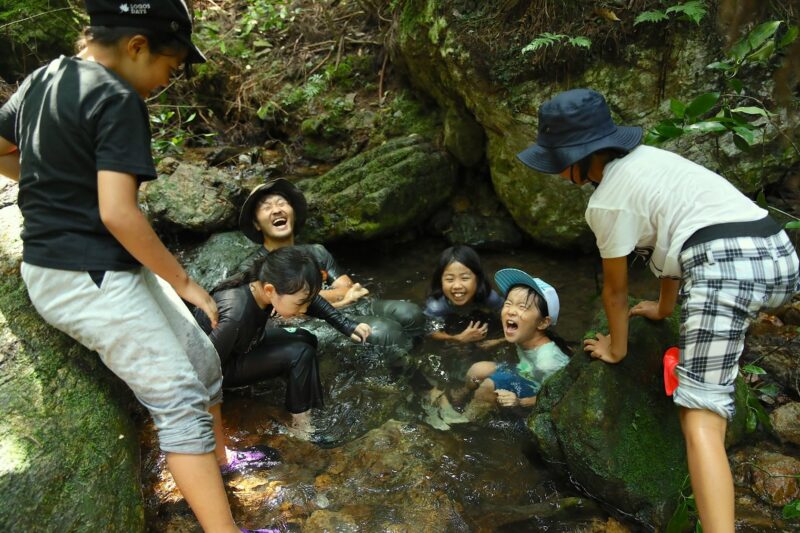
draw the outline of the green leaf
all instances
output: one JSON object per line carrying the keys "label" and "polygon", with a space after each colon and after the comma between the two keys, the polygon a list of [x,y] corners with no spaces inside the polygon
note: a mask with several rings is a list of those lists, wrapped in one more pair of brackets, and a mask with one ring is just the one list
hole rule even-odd
{"label": "green leaf", "polygon": [[759,115],[765,117],[773,116],[774,114],[761,107],[751,106],[744,107],[738,107],[731,110],[732,113],[742,113],[752,115]]}
{"label": "green leaf", "polygon": [[715,132],[720,132],[728,130],[725,125],[718,121],[702,121],[689,125],[684,129],[688,132],[706,133]]}
{"label": "green leaf", "polygon": [[755,50],[762,46],[769,38],[773,37],[775,33],[782,23],[782,21],[769,21],[758,26],[750,32],[746,38],[751,50]]}
{"label": "green leaf", "polygon": [[678,100],[671,97],[670,102],[670,108],[673,114],[678,118],[682,119],[684,116],[686,108],[686,105]]}
{"label": "green leaf", "polygon": [[800,230],[800,221],[794,220],[796,221],[791,221],[786,223],[784,227],[785,229],[796,230]]}
{"label": "green leaf", "polygon": [[669,521],[666,528],[665,533],[681,533],[687,529],[690,524],[689,511],[685,499],[681,498],[681,500]]}
{"label": "green leaf", "polygon": [[[756,202],[758,206],[765,209],[768,208],[768,204],[763,189],[757,194]],[[754,374],[767,373],[759,367],[752,365],[747,365],[741,369],[744,372]],[[755,372],[747,369],[749,368],[754,368],[762,372]]]}
{"label": "green leaf", "polygon": [[259,108],[256,112],[257,115],[259,119],[264,120],[266,119],[269,113],[270,109],[271,106],[267,105],[263,105],[259,107]]}
{"label": "green leaf", "polygon": [[728,79],[727,82],[729,87],[735,92],[741,94],[743,91],[743,82],[737,79]]}
{"label": "green leaf", "polygon": [[744,60],[745,56],[751,51],[750,45],[746,38],[747,37],[743,38],[732,46],[729,53],[732,58],[738,63]]}
{"label": "green leaf", "polygon": [[758,420],[756,414],[753,409],[748,409],[747,417],[746,422],[746,429],[747,433],[751,433],[755,431],[757,427]]}
{"label": "green leaf", "polygon": [[568,42],[572,45],[577,47],[590,48],[592,43],[590,39],[582,36],[578,36],[580,37],[569,38]]}
{"label": "green leaf", "polygon": [[670,121],[663,121],[656,125],[653,130],[655,134],[665,139],[670,139],[679,137],[684,134],[684,129],[676,125]]}
{"label": "green leaf", "polygon": [[795,41],[800,31],[798,27],[793,25],[789,27],[787,31],[779,41],[777,46],[779,50],[780,49],[785,47]]}
{"label": "green leaf", "polygon": [[754,145],[756,142],[755,135],[753,131],[750,127],[742,126],[735,126],[733,129],[736,135],[740,137],[750,146]]}
{"label": "green leaf", "polygon": [[760,62],[767,61],[773,54],[775,50],[775,45],[774,41],[770,41],[754,52],[748,56],[747,56],[746,60],[751,61],[755,61]]}
{"label": "green leaf", "polygon": [[748,152],[751,148],[750,144],[744,139],[741,136],[733,134],[733,140],[734,144],[740,151],[744,152]]}
{"label": "green leaf", "polygon": [[791,519],[800,518],[800,499],[796,499],[791,502],[783,507],[782,514],[785,519]]}
{"label": "green leaf", "polygon": [[690,118],[695,118],[706,113],[711,110],[720,98],[720,93],[713,92],[711,93],[705,93],[697,97],[687,106],[685,114]]}
{"label": "green leaf", "polygon": [[653,23],[663,21],[669,19],[665,12],[656,10],[650,11],[643,12],[638,15],[634,21],[634,26],[644,22],[648,22]]}
{"label": "green leaf", "polygon": [[[755,375],[764,375],[768,373],[762,368],[753,364],[748,364],[742,367],[742,372]],[[763,194],[762,190],[759,194],[759,206],[760,204],[760,198]]]}
{"label": "green leaf", "polygon": [[698,25],[707,12],[704,1],[700,0],[691,0],[679,5],[672,6],[666,9],[666,13],[670,13],[672,12],[684,14],[687,18]]}
{"label": "green leaf", "polygon": [[718,62],[714,62],[706,66],[706,69],[717,70],[729,70],[734,66],[730,63],[725,61],[720,61]]}
{"label": "green leaf", "polygon": [[776,397],[780,391],[779,387],[775,383],[771,383],[758,389],[758,393],[772,398]]}

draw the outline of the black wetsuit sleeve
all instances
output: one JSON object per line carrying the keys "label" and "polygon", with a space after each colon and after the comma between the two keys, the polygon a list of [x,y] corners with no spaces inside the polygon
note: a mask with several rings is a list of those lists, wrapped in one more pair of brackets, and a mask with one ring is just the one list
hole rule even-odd
{"label": "black wetsuit sleeve", "polygon": [[207,333],[218,354],[223,368],[231,358],[232,358],[239,334],[240,322],[234,318],[238,313],[235,305],[237,300],[233,297],[236,291],[222,291],[214,296],[219,311],[217,328],[212,329],[206,315],[198,309],[195,310],[195,316],[202,329]]}
{"label": "black wetsuit sleeve", "polygon": [[314,258],[318,263],[321,269],[327,273],[327,282],[331,283],[341,276],[345,273],[338,264],[330,252],[322,245],[319,244],[309,245],[308,249]]}
{"label": "black wetsuit sleeve", "polygon": [[336,330],[349,337],[355,330],[357,323],[350,319],[345,315],[336,309],[328,302],[318,295],[316,295],[310,304],[307,310],[307,315],[324,320],[336,329]]}

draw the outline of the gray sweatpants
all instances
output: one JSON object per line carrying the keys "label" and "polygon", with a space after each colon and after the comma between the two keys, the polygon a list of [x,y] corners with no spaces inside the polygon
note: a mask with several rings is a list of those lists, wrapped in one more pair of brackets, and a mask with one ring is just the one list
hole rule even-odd
{"label": "gray sweatpants", "polygon": [[103,363],[129,386],[138,399],[150,412],[159,433],[160,447],[165,452],[200,454],[214,451],[215,443],[209,407],[220,402],[222,397],[220,362],[214,347],[171,286],[145,268],[128,271],[107,271],[99,288],[87,272],[58,270],[22,263],[21,273],[31,300],[41,316],[50,324],[99,354]]}

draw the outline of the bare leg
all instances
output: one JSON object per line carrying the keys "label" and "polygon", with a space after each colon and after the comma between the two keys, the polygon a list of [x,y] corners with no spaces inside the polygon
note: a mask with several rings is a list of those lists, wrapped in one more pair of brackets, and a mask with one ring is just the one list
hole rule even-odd
{"label": "bare leg", "polygon": [[209,412],[212,416],[213,420],[213,429],[215,436],[216,445],[214,453],[217,461],[220,466],[224,465],[228,463],[227,450],[225,443],[225,437],[222,422],[221,407],[221,403],[209,408]]}
{"label": "bare leg", "polygon": [[214,453],[208,453],[200,455],[167,453],[166,457],[168,466],[182,494],[194,512],[205,533],[240,533],[233,520],[216,458]]}
{"label": "bare leg", "polygon": [[704,532],[709,533],[730,533],[734,531],[734,493],[732,477],[724,444],[727,420],[709,410],[680,408],[680,420],[686,443],[689,470],[692,487]]}
{"label": "bare leg", "polygon": [[464,415],[469,419],[474,421],[480,419],[492,409],[496,406],[495,385],[491,379],[487,378],[481,382],[479,387],[476,389],[473,400],[467,406],[464,411]]}

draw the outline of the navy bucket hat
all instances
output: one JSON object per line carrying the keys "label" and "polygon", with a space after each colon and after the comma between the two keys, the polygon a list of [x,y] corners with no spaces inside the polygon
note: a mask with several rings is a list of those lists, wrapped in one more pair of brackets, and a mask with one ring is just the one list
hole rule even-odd
{"label": "navy bucket hat", "polygon": [[592,153],[602,149],[610,148],[630,151],[641,143],[643,132],[641,127],[617,126],[613,121],[607,104],[601,93],[588,89],[574,89],[560,93],[540,106],[539,111],[538,136],[535,143],[516,155],[520,161],[529,167],[542,173],[557,174]]}

